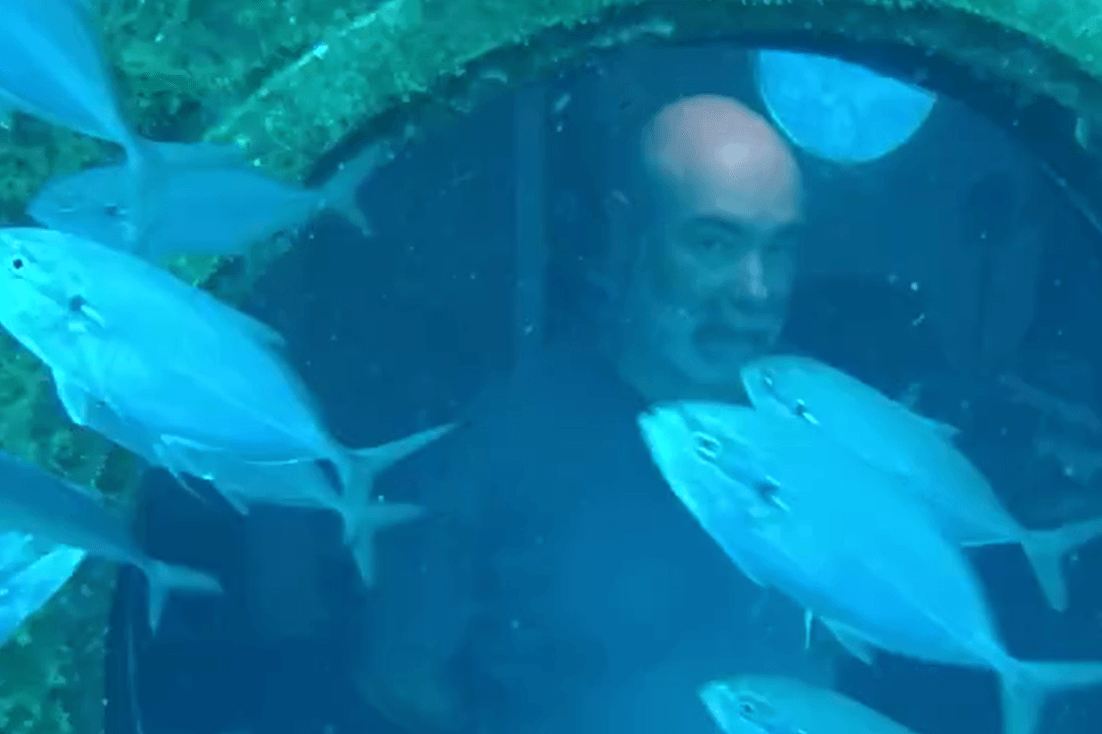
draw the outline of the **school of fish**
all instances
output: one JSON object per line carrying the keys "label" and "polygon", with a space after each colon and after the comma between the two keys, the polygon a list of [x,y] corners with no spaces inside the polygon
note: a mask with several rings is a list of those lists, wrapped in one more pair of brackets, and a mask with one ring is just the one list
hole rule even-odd
{"label": "school of fish", "polygon": [[[389,158],[385,145],[369,147],[315,190],[271,178],[247,162],[236,146],[208,143],[153,142],[135,133],[121,113],[90,4],[79,0],[0,0],[0,38],[6,54],[0,73],[0,120],[16,111],[120,146],[126,161],[92,168],[49,181],[28,205],[28,214],[46,228],[0,227],[0,325],[43,363],[51,375],[61,409],[73,424],[91,430],[172,474],[184,490],[195,492],[194,480],[206,480],[239,513],[258,503],[330,510],[340,516],[345,540],[365,585],[374,584],[373,537],[379,529],[419,518],[421,507],[383,502],[371,496],[374,475],[450,430],[445,425],[372,448],[351,449],[333,439],[310,395],[283,356],[283,339],[274,330],[161,268],[164,259],[181,254],[242,255],[260,241],[306,223],[324,208],[341,214],[366,236],[372,228],[353,197],[359,182]],[[137,567],[149,580],[149,624],[156,630],[169,592],[220,594],[220,582],[208,574],[149,558],[98,489],[75,485],[36,466],[0,452],[0,580],[7,602],[0,604],[0,643],[57,590],[88,555]]]}
{"label": "school of fish", "polygon": [[[813,620],[824,626],[851,655],[872,665],[878,650],[930,663],[986,669],[998,676],[1005,734],[1035,734],[1046,698],[1059,691],[1102,685],[1102,662],[1037,662],[1018,659],[1003,643],[981,583],[963,549],[971,545],[1019,543],[1029,556],[1049,603],[1060,610],[1068,604],[1060,563],[1067,553],[1102,535],[1102,520],[1093,520],[1054,530],[1028,531],[1012,518],[982,475],[954,445],[954,430],[920,416],[847,374],[809,358],[777,355],[748,363],[740,373],[750,404],[684,401],[658,405],[639,416],[639,425],[653,459],[682,503],[745,575],[759,586],[777,589],[805,610],[808,635]],[[845,717],[838,730],[896,733],[906,730],[855,703],[827,693],[809,693],[771,678],[768,695],[787,696],[793,723],[807,722],[790,731],[826,731]],[[757,684],[719,681],[701,692],[707,706],[727,732],[776,731],[769,722],[754,720],[750,704],[737,705]]]}
{"label": "school of fish", "polygon": [[[120,110],[89,4],[75,0],[0,0],[0,37],[6,56],[0,68],[0,118],[15,111],[119,145],[126,159],[50,180],[28,206],[28,215],[46,228],[0,227],[0,325],[46,365],[67,418],[172,473],[186,491],[193,479],[206,480],[240,513],[257,503],[328,509],[341,517],[345,537],[365,584],[374,583],[372,539],[378,529],[418,518],[421,508],[373,499],[372,480],[381,470],[447,433],[446,425],[365,450],[345,447],[332,437],[305,387],[285,361],[280,334],[159,267],[168,256],[191,253],[239,255],[261,240],[303,224],[323,209],[332,209],[369,235],[371,226],[353,198],[355,186],[389,157],[384,146],[368,148],[319,188],[309,189],[270,178],[247,162],[233,145],[149,141],[130,128]],[[1102,685],[1102,662],[1035,662],[1018,659],[1003,643],[965,547],[1012,543],[1024,549],[1049,605],[1061,611],[1070,603],[1061,565],[1066,555],[1102,534],[1102,518],[1051,530],[1024,529],[1003,506],[987,480],[955,446],[951,429],[919,416],[847,374],[805,357],[773,356],[748,364],[741,374],[750,406],[687,401],[655,406],[638,419],[651,456],[680,500],[748,578],[791,597],[856,657],[871,664],[879,650],[933,663],[988,669],[1000,679],[1005,734],[1034,734],[1047,696],[1066,689]],[[87,555],[133,566],[149,578],[149,624],[156,629],[169,593],[219,594],[218,579],[149,557],[97,489],[77,485],[0,452],[0,569],[8,595],[20,597],[22,612],[0,604],[0,638],[7,637],[65,582]],[[909,734],[907,729],[842,695],[782,677],[746,676],[711,683],[700,691],[702,703],[727,734]]]}

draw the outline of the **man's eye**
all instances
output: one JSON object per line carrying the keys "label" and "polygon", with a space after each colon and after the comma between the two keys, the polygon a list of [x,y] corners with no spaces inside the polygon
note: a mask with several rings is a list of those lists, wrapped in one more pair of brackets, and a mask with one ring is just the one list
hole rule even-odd
{"label": "man's eye", "polygon": [[717,235],[705,235],[698,238],[697,243],[698,249],[702,252],[708,254],[725,252],[731,248],[732,244],[731,238]]}

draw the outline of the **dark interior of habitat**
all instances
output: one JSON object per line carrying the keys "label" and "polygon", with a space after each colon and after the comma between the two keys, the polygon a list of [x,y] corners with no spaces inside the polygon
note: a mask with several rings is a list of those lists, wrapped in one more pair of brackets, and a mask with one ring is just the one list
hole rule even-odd
{"label": "dark interior of habitat", "polygon": [[[360,196],[377,232],[371,240],[326,214],[298,235],[298,244],[266,272],[245,308],[286,335],[290,357],[316,396],[337,437],[348,445],[373,445],[451,418],[488,383],[507,374],[521,346],[515,295],[522,262],[517,231],[527,232],[534,198],[548,258],[543,338],[559,338],[581,326],[596,297],[585,276],[600,261],[616,174],[605,170],[658,106],[680,95],[714,91],[735,96],[760,110],[746,47],[711,44],[691,47],[637,49],[599,57],[518,92],[487,70],[484,81],[503,90],[494,100],[409,145],[392,164],[364,183]],[[155,641],[138,625],[145,591],[139,577],[124,569],[114,615],[107,731],[132,732],[135,691],[145,734],[255,732],[387,731],[358,701],[348,675],[356,617],[365,602],[340,543],[335,519],[319,513],[259,508],[240,518],[214,496],[200,503],[154,471],[147,482],[142,520],[150,552],[164,559],[217,570],[228,592],[220,601],[185,599],[173,604]],[[846,170],[804,156],[811,236],[896,237],[918,219],[944,218],[976,232],[999,232],[1026,220],[1043,229],[1046,243],[1034,320],[1015,361],[1021,375],[1043,382],[1073,355],[1091,383],[1102,376],[1102,270],[1098,264],[1102,236],[1038,164],[1058,159],[1061,172],[1078,166],[1065,113],[1045,106],[1023,109],[989,85],[967,83],[967,75],[911,49],[866,47],[861,60],[913,79],[919,68],[925,84],[960,100],[939,105],[915,140],[881,161]],[[844,368],[893,395],[921,382],[951,419],[955,405],[971,404],[971,454],[1026,525],[1043,525],[1102,512],[1102,494],[1085,492],[1031,456],[1028,440],[1037,416],[986,402],[978,383],[991,375],[960,375],[922,320],[923,305],[905,283],[841,276],[800,283],[786,336],[787,344]],[[867,702],[919,732],[997,732],[994,682],[982,674],[888,660],[873,672],[853,663],[843,682]],[[1082,570],[1102,561],[1102,553],[1072,569],[1070,581],[1077,604],[1054,625],[1016,551],[998,548],[979,555],[1012,651],[1079,658],[1102,654],[1101,599]],[[525,144],[544,141],[543,175],[525,175]],[[128,635],[134,635],[137,675],[129,670]],[[319,180],[336,161],[322,161]]]}

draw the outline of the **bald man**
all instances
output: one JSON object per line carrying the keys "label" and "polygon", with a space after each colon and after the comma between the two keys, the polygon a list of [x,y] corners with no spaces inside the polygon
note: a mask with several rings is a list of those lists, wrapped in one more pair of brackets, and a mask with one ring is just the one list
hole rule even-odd
{"label": "bald man", "polygon": [[760,616],[751,612],[761,597],[669,491],[639,436],[635,418],[652,400],[704,396],[739,400],[737,367],[775,342],[785,316],[795,254],[792,233],[800,220],[800,174],[787,146],[761,118],[731,99],[698,97],[677,101],[659,112],[642,133],[637,151],[638,180],[629,195],[632,224],[611,248],[607,274],[623,286],[599,344],[555,344],[478,402],[463,428],[380,479],[379,490],[387,499],[417,502],[431,509],[428,521],[396,530],[380,549],[381,581],[365,627],[364,663],[357,680],[371,704],[406,731],[496,734],[714,734],[717,730],[696,696],[701,683],[746,670],[793,674],[823,683],[830,664],[803,648],[802,612],[774,599]]}
{"label": "bald man", "polygon": [[737,372],[742,363],[772,346],[783,327],[794,276],[802,198],[800,175],[794,156],[778,133],[761,117],[732,99],[708,95],[683,99],[662,109],[642,133],[640,167],[631,214],[637,220],[626,241],[615,245],[620,262],[612,266],[625,269],[622,327],[612,335],[619,342],[616,358],[626,378],[651,399],[698,397],[740,398]]}

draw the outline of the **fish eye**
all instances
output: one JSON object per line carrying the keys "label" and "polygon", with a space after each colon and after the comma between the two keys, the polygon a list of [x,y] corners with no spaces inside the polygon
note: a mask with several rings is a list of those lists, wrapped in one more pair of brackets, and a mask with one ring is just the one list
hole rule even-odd
{"label": "fish eye", "polygon": [[751,698],[744,696],[738,700],[737,707],[739,715],[745,719],[753,721],[758,717],[759,711],[758,702]]}
{"label": "fish eye", "polygon": [[778,482],[768,477],[754,484],[754,490],[762,501],[767,504],[782,510],[787,509],[785,504],[780,497],[780,492],[781,488]]}
{"label": "fish eye", "polygon": [[123,211],[122,207],[120,205],[111,203],[104,206],[104,213],[108,216],[113,218],[122,215]]}
{"label": "fish eye", "polygon": [[75,295],[69,299],[68,306],[69,310],[75,313],[79,313],[87,303],[86,299],[79,295]]}
{"label": "fish eye", "polygon": [[820,423],[807,405],[802,401],[797,401],[793,407],[793,412],[796,417],[804,420],[813,425],[819,425]]}
{"label": "fish eye", "polygon": [[20,270],[24,265],[24,260],[20,257],[14,257],[11,262],[12,268],[15,270]]}
{"label": "fish eye", "polygon": [[697,455],[702,459],[709,462],[716,462],[719,458],[722,446],[719,441],[713,437],[703,433],[698,432],[693,435],[694,447]]}

